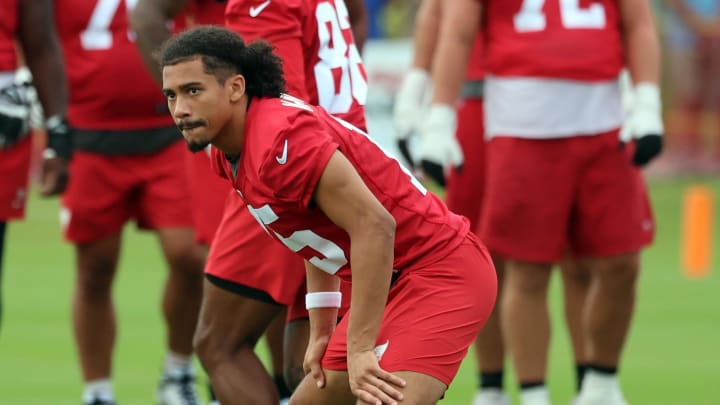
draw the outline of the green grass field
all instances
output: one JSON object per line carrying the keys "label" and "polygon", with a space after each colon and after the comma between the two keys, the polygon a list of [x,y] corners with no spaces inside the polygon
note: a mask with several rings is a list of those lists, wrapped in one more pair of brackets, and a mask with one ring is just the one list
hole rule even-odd
{"label": "green grass field", "polygon": [[[657,242],[644,255],[644,273],[640,282],[639,303],[621,371],[621,379],[628,401],[633,404],[674,405],[720,405],[720,258],[715,258],[713,270],[707,278],[696,280],[686,279],[680,270],[680,248],[682,192],[691,183],[706,184],[720,199],[720,180],[671,180],[652,183],[651,193],[658,224]],[[74,274],[72,248],[61,241],[57,215],[57,201],[33,198],[30,202],[27,221],[10,225],[3,281],[5,312],[0,338],[0,405],[80,404],[81,383],[72,339],[70,317],[70,297]],[[114,366],[116,396],[122,405],[149,404],[154,403],[154,393],[164,352],[164,338],[160,310],[160,286],[166,276],[156,239],[127,227],[124,238],[124,250],[117,282],[114,290],[119,314],[119,329]],[[559,284],[556,276],[553,285],[552,310],[554,325],[548,381],[554,404],[568,404],[573,394],[574,374],[567,335],[562,319]],[[476,382],[474,364],[468,356],[443,404],[470,404]],[[514,380],[509,376],[505,385],[514,388]],[[720,241],[717,234],[713,250],[718,251]],[[716,218],[714,229],[720,229]]]}

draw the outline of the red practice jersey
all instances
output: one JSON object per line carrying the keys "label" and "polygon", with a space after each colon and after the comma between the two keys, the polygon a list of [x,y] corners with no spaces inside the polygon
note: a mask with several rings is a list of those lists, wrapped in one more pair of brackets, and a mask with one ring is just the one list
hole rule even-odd
{"label": "red practice jersey", "polygon": [[19,0],[0,0],[0,26],[0,72],[14,71],[17,67],[17,55],[15,45],[15,38],[18,28],[19,4]]}
{"label": "red practice jersey", "polygon": [[55,5],[55,16],[63,50],[70,89],[70,102],[68,116],[71,125],[79,129],[98,130],[125,130],[150,129],[174,125],[168,112],[165,98],[145,67],[135,43],[129,24],[129,9],[137,1],[129,0],[56,0]]}
{"label": "red practice jersey", "polygon": [[615,79],[624,65],[618,3],[616,0],[484,0],[488,69],[488,73],[498,76],[567,79],[591,82]]}
{"label": "red practice jersey", "polygon": [[222,176],[232,180],[233,185],[250,211],[267,233],[322,270],[349,280],[350,252],[350,241],[347,233],[332,222],[311,201],[314,191],[331,155],[338,150],[351,162],[373,194],[393,216],[396,222],[394,270],[403,271],[413,264],[431,263],[445,256],[460,244],[468,232],[469,225],[467,219],[450,212],[442,201],[428,191],[404,168],[375,144],[365,133],[344,121],[334,118],[321,108],[312,107],[292,97],[253,99],[246,116],[244,148],[238,161],[232,165],[221,152],[214,149],[213,164],[216,171]]}
{"label": "red practice jersey", "polygon": [[275,0],[271,1],[251,0],[229,0],[226,12],[226,25],[241,35],[246,42],[259,38],[264,39],[277,47],[276,53],[281,57],[289,94],[302,99],[312,105],[319,105],[335,116],[340,117],[358,127],[365,129],[364,107],[367,96],[367,76],[352,34],[347,8],[342,0]]}

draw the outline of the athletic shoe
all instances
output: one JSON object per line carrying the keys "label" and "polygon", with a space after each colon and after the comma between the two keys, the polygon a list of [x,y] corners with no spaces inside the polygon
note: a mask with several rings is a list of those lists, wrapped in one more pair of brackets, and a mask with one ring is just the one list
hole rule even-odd
{"label": "athletic shoe", "polygon": [[502,390],[494,388],[485,388],[484,390],[478,391],[473,400],[473,405],[510,405],[510,401],[506,394]]}
{"label": "athletic shoe", "polygon": [[177,369],[165,372],[161,379],[157,393],[157,400],[159,405],[201,405],[195,386],[195,372],[190,368],[186,369]]}

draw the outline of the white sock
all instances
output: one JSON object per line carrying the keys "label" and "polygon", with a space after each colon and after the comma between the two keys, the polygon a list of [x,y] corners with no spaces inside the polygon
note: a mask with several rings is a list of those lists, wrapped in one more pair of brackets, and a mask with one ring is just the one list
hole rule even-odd
{"label": "white sock", "polygon": [[83,395],[83,399],[85,402],[89,402],[96,398],[107,401],[112,401],[114,397],[113,393],[112,384],[109,378],[105,378],[103,379],[98,379],[86,382],[84,388]]}
{"label": "white sock", "polygon": [[581,389],[583,391],[607,393],[621,393],[618,379],[616,374],[611,374],[601,373],[591,369],[586,372]]}
{"label": "white sock", "polygon": [[545,384],[540,386],[536,386],[529,388],[521,389],[520,396],[522,405],[550,405],[549,393]]}
{"label": "white sock", "polygon": [[191,368],[192,362],[192,356],[185,355],[179,354],[172,352],[168,352],[165,358],[165,372],[168,373],[173,370],[186,370]]}

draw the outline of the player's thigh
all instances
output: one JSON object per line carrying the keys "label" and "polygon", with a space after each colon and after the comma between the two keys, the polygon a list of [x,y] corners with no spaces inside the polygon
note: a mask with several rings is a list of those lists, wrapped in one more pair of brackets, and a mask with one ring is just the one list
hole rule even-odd
{"label": "player's thigh", "polygon": [[420,373],[405,371],[398,371],[393,374],[405,380],[406,386],[400,389],[403,395],[403,404],[414,405],[433,405],[442,399],[448,387],[446,384],[434,377]]}
{"label": "player's thigh", "polygon": [[154,153],[136,157],[141,166],[137,169],[143,181],[142,185],[138,190],[139,194],[134,209],[138,222],[139,227],[146,229],[154,229],[176,227],[193,228],[192,206],[187,172],[178,168],[178,162],[184,162],[186,149],[183,141],[177,141]]}
{"label": "player's thigh", "polygon": [[254,346],[260,338],[269,324],[282,308],[280,304],[265,301],[222,288],[205,279],[203,293],[203,300],[200,312],[195,338],[195,343],[201,354],[206,350],[212,351],[219,350],[223,351],[232,350],[245,343]]}

